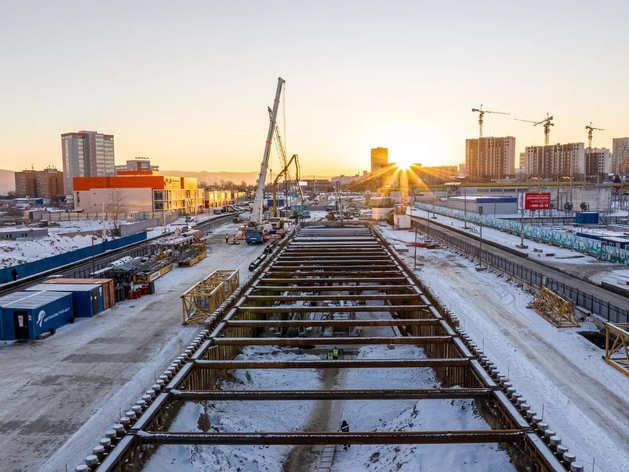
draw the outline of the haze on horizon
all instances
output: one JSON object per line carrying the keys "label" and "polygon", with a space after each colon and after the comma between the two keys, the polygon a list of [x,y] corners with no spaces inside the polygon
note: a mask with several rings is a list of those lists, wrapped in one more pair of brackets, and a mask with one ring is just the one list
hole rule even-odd
{"label": "haze on horizon", "polygon": [[527,145],[543,144],[543,129],[513,119],[541,120],[548,111],[556,117],[550,142],[586,142],[586,123],[606,130],[595,134],[593,146],[610,148],[613,137],[629,136],[627,80],[629,70],[626,25],[629,3],[617,0],[597,3],[581,1],[530,2],[469,1],[311,2],[160,2],[0,1],[0,49],[5,66],[0,77],[1,111],[0,168],[15,170],[52,165],[62,168],[60,133],[85,129],[114,134],[117,164],[137,156],[148,156],[163,169],[252,172],[259,169],[268,127],[267,107],[272,105],[278,75],[287,80],[285,100],[280,108],[280,128],[286,131],[288,154],[299,153],[303,173],[325,175],[350,174],[369,168],[369,149],[388,146],[390,160],[415,161],[427,166],[463,163],[466,138],[478,137],[477,115],[470,111],[482,103],[486,109],[510,112],[511,116],[485,115],[484,135],[516,136],[518,153]]}

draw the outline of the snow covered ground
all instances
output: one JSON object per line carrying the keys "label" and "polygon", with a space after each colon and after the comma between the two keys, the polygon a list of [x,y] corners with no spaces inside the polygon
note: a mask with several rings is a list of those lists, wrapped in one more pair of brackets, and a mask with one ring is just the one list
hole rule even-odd
{"label": "snow covered ground", "polygon": [[[605,352],[577,333],[595,329],[591,323],[583,322],[581,328],[558,330],[526,306],[532,297],[527,290],[493,271],[477,272],[470,261],[446,249],[429,250],[418,248],[418,276],[441,298],[461,321],[462,327],[487,354],[503,373],[507,373],[514,385],[538,414],[544,413],[545,419],[580,461],[589,462],[595,461],[595,471],[626,472],[629,459],[629,379],[600,359]],[[383,225],[382,232],[393,243],[408,242],[414,240],[414,233],[407,231],[395,231]],[[413,267],[413,253],[400,254],[409,267]]]}

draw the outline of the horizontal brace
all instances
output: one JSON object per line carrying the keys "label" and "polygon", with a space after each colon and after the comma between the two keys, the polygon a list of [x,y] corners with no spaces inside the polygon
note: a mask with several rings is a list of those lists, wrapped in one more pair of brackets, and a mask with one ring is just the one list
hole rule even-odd
{"label": "horizontal brace", "polygon": [[195,367],[207,369],[306,369],[329,368],[428,368],[451,367],[465,367],[470,366],[470,359],[466,358],[453,358],[449,359],[437,358],[429,359],[353,359],[319,360],[281,361],[245,361],[225,360],[221,361],[213,360],[198,360],[194,362]]}
{"label": "horizontal brace", "polygon": [[489,443],[513,443],[522,441],[525,434],[523,430],[469,430],[467,431],[423,431],[369,432],[281,432],[265,433],[255,432],[221,433],[161,432],[151,432],[139,431],[135,434],[143,444],[202,445],[298,445],[393,444],[466,444]]}
{"label": "horizontal brace", "polygon": [[433,319],[385,319],[379,320],[370,319],[366,320],[230,320],[224,322],[227,327],[252,327],[256,328],[285,327],[350,327],[373,326],[441,326],[441,321]]}
{"label": "horizontal brace", "polygon": [[[394,291],[407,290],[414,290],[417,288],[413,285],[401,285],[362,285],[358,286],[352,285],[326,286],[317,286],[315,290],[314,286],[311,291],[317,291],[317,292],[326,291],[351,291],[355,292],[362,291],[381,291],[390,290]],[[254,285],[251,287],[256,290],[277,291],[296,291],[301,292],[305,291],[304,287],[273,286],[261,285]],[[264,283],[264,280],[259,281]]]}
{"label": "horizontal brace", "polygon": [[281,346],[301,346],[324,345],[382,345],[386,344],[405,345],[422,345],[443,344],[450,343],[454,336],[397,336],[395,337],[303,337],[282,338],[266,337],[238,338],[234,337],[214,338],[210,341],[212,345],[231,345],[246,346],[250,345]]}
{"label": "horizontal brace", "polygon": [[[379,277],[361,277],[357,276],[347,277],[320,277],[325,274],[318,272],[319,277],[305,278],[300,277],[290,278],[276,278],[264,277],[261,279],[266,284],[274,285],[289,284],[313,285],[323,283],[381,283],[402,282],[406,282],[408,279],[404,277],[389,277],[385,276]],[[326,271],[325,275],[328,275]]]}
{"label": "horizontal brace", "polygon": [[309,259],[301,261],[286,261],[286,262],[279,260],[273,264],[276,267],[298,267],[305,264],[311,264],[319,266],[324,266],[340,264],[360,266],[364,265],[373,266],[394,266],[393,260],[389,258],[385,260],[374,260],[368,257],[363,258],[342,259],[331,261]]}
{"label": "horizontal brace", "polygon": [[353,264],[335,265],[320,265],[314,264],[310,261],[307,263],[301,263],[290,265],[273,265],[273,269],[300,271],[305,270],[319,270],[321,275],[325,275],[329,270],[354,272],[354,271],[362,269],[371,270],[397,270],[399,267],[391,263],[377,265],[372,264],[366,261],[357,262]]}
{"label": "horizontal brace", "polygon": [[[392,301],[397,300],[416,300],[420,298],[421,294],[389,294],[385,295],[381,294],[357,295],[332,295],[328,294],[318,295],[309,294],[295,295],[249,295],[245,297],[248,302],[255,301],[276,301],[280,302],[301,301],[339,301],[384,300]],[[316,288],[312,290],[317,291]]]}
{"label": "horizontal brace", "polygon": [[490,396],[493,389],[481,388],[442,388],[440,389],[385,389],[363,390],[230,390],[200,391],[187,391],[171,390],[170,394],[177,400],[184,401],[208,400],[215,401],[271,401],[306,400],[312,401],[321,400],[402,400],[407,399],[418,400],[461,399]]}
{"label": "horizontal brace", "polygon": [[253,313],[339,313],[384,312],[394,312],[417,311],[426,309],[429,305],[383,305],[379,306],[367,305],[362,306],[333,306],[323,307],[313,306],[309,307],[303,306],[287,306],[265,307],[258,307],[242,306],[236,307],[236,310]]}

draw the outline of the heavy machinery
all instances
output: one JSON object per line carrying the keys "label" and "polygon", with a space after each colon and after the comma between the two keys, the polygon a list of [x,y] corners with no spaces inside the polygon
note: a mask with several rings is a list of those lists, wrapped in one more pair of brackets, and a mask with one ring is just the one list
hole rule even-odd
{"label": "heavy machinery", "polygon": [[597,128],[592,126],[592,122],[590,122],[590,124],[585,127],[588,131],[588,148],[591,149],[592,147],[593,131],[595,130],[600,131],[604,131],[604,129]]}
{"label": "heavy machinery", "polygon": [[552,121],[554,117],[547,113],[547,117],[545,119],[536,122],[531,120],[515,119],[517,121],[521,121],[531,123],[533,123],[533,126],[536,126],[540,124],[543,124],[545,140],[545,145],[548,146],[549,144],[549,140],[550,128],[555,125]]}
{"label": "heavy machinery", "polygon": [[280,97],[285,81],[279,76],[268,132],[263,158],[261,165],[254,202],[250,223],[255,226],[259,225],[262,222],[263,210],[264,190],[269,161],[270,154],[273,137],[276,127],[276,119],[279,106]]}
{"label": "heavy machinery", "polygon": [[481,104],[479,108],[474,108],[473,107],[472,112],[478,112],[479,114],[478,123],[479,121],[479,137],[482,138],[483,136],[483,130],[484,114],[487,113],[497,114],[510,115],[510,113],[500,112],[495,111],[483,110],[483,105]]}
{"label": "heavy machinery", "polygon": [[283,169],[279,172],[272,185],[273,214],[273,217],[277,217],[277,205],[276,188],[278,183],[288,172],[291,164],[294,162],[296,171],[296,175],[295,182],[299,190],[301,198],[302,205],[303,205],[304,199],[303,193],[299,185],[300,171],[298,156],[297,154],[294,154]]}

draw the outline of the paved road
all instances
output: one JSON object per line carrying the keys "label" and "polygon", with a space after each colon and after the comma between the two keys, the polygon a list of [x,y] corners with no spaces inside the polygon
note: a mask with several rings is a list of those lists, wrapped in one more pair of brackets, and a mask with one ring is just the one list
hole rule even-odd
{"label": "paved road", "polygon": [[241,281],[248,277],[247,265],[262,252],[263,246],[227,245],[223,242],[225,231],[234,231],[237,226],[229,224],[215,231],[211,237],[208,258],[191,268],[178,268],[157,282],[157,294],[136,300],[129,300],[90,320],[81,320],[58,331],[56,335],[44,341],[0,345],[0,470],[10,472],[55,471],[75,468],[98,442],[104,432],[154,381],[154,377],[164,370],[197,333],[198,327],[181,325],[182,316],[180,294],[190,286],[216,269],[239,269]]}
{"label": "paved road", "polygon": [[[618,307],[623,308],[627,307],[629,301],[627,297],[610,291],[600,286],[542,263],[531,258],[521,257],[502,249],[492,246],[483,244],[483,250],[487,251],[525,267],[536,271],[572,287],[582,292],[593,295],[600,299]],[[446,226],[431,221],[431,225],[436,225],[441,230],[471,244],[477,244],[476,239],[454,231]],[[418,218],[424,221],[424,218]]]}

